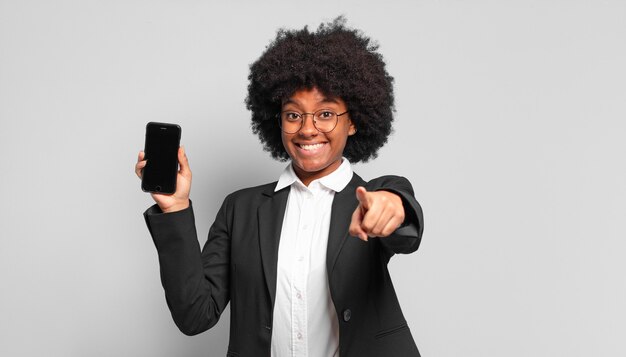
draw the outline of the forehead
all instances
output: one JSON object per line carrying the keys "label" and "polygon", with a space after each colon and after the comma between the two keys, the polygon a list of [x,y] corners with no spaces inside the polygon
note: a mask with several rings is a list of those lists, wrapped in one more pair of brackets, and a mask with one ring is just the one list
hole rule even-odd
{"label": "forehead", "polygon": [[314,87],[310,89],[301,89],[296,91],[290,96],[282,101],[282,106],[285,106],[289,104],[293,104],[299,106],[315,105],[324,104],[328,104],[345,105],[345,103],[340,97],[326,94]]}

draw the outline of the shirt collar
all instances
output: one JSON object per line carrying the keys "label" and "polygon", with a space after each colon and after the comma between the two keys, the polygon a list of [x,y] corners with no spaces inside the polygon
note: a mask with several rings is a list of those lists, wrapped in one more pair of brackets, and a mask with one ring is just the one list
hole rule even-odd
{"label": "shirt collar", "polygon": [[[344,157],[340,166],[333,172],[319,179],[315,180],[311,183],[318,182],[322,185],[336,192],[343,190],[348,185],[352,178],[353,174],[350,162]],[[296,175],[291,162],[290,162],[280,176],[274,191],[278,191],[297,182],[301,185],[304,186],[301,181]]]}

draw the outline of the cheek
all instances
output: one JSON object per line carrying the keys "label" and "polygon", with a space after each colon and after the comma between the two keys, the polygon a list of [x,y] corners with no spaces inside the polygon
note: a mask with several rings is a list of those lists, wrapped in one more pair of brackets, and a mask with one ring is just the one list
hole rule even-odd
{"label": "cheek", "polygon": [[293,148],[290,140],[291,138],[288,134],[282,133],[281,136],[282,143],[283,147],[290,157],[292,156]]}
{"label": "cheek", "polygon": [[288,150],[288,145],[289,139],[288,139],[286,134],[282,133],[281,135],[281,139],[283,147],[287,150]]}
{"label": "cheek", "polygon": [[347,143],[349,137],[348,134],[348,129],[342,127],[342,131],[340,135],[336,135],[334,138],[335,143],[337,144],[337,149],[341,149],[342,153]]}

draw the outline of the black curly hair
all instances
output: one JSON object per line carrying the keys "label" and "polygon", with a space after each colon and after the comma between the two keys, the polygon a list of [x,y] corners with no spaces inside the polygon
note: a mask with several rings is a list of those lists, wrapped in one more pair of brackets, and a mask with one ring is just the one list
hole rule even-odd
{"label": "black curly hair", "polygon": [[282,145],[281,132],[277,117],[281,110],[282,102],[298,90],[316,88],[328,96],[341,98],[347,105],[350,117],[357,130],[356,134],[349,136],[343,155],[352,162],[365,162],[377,156],[377,151],[385,144],[392,129],[394,107],[393,78],[387,73],[382,55],[377,52],[378,46],[360,31],[346,27],[345,17],[341,16],[328,23],[322,23],[315,32],[310,32],[306,26],[300,30],[279,29],[275,39],[257,61],[250,66],[248,95],[245,101],[247,107],[252,113],[252,131],[259,136],[264,148],[275,158],[282,161],[290,158]]}

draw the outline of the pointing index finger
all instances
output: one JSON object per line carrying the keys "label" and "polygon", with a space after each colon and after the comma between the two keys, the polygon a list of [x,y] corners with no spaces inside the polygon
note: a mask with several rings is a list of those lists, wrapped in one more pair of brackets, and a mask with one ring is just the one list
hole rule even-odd
{"label": "pointing index finger", "polygon": [[356,195],[357,199],[360,203],[361,206],[366,209],[369,209],[369,202],[367,196],[367,191],[363,186],[359,186],[356,190]]}

